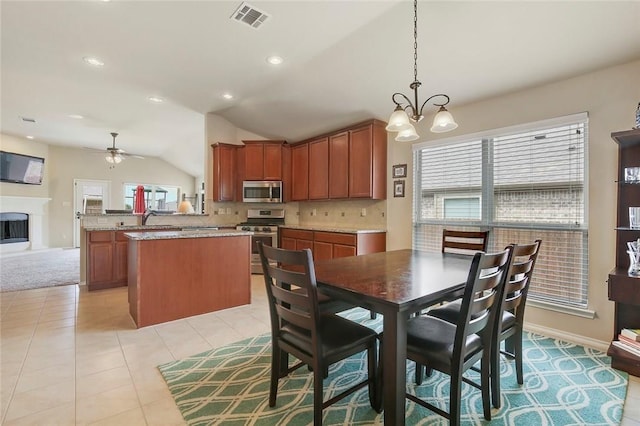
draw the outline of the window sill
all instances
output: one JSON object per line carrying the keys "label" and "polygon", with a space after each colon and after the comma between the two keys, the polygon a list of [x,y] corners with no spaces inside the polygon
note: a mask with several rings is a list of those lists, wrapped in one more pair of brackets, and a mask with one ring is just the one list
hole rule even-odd
{"label": "window sill", "polygon": [[595,319],[596,312],[588,309],[565,306],[552,303],[528,299],[526,303],[529,306],[552,311],[581,317],[591,319]]}

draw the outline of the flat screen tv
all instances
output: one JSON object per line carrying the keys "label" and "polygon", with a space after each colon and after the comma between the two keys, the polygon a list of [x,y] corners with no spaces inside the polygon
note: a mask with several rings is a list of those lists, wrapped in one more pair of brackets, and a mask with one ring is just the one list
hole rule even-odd
{"label": "flat screen tv", "polygon": [[0,181],[5,182],[28,184],[40,185],[42,181],[44,169],[44,158],[37,157],[4,151],[0,151]]}

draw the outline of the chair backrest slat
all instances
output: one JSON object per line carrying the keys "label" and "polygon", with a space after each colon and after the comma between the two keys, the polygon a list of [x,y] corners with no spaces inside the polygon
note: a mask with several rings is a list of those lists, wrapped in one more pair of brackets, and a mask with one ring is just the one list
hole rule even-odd
{"label": "chair backrest slat", "polygon": [[444,229],[442,236],[442,253],[454,253],[474,255],[477,252],[486,252],[489,231],[459,231]]}

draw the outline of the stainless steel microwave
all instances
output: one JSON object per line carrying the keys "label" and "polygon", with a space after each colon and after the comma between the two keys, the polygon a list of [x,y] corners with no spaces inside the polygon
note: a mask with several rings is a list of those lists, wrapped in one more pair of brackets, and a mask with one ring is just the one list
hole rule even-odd
{"label": "stainless steel microwave", "polygon": [[243,202],[268,203],[283,203],[282,181],[243,181]]}

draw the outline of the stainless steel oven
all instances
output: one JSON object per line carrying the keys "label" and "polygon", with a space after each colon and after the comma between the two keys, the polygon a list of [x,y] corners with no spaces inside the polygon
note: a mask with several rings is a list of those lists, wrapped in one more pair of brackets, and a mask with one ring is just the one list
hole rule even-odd
{"label": "stainless steel oven", "polygon": [[235,229],[254,232],[251,241],[252,252],[251,257],[251,274],[262,274],[262,269],[259,255],[257,247],[258,242],[274,247],[278,247],[278,225],[284,224],[284,209],[249,209],[247,213],[247,222],[242,223],[237,225]]}

